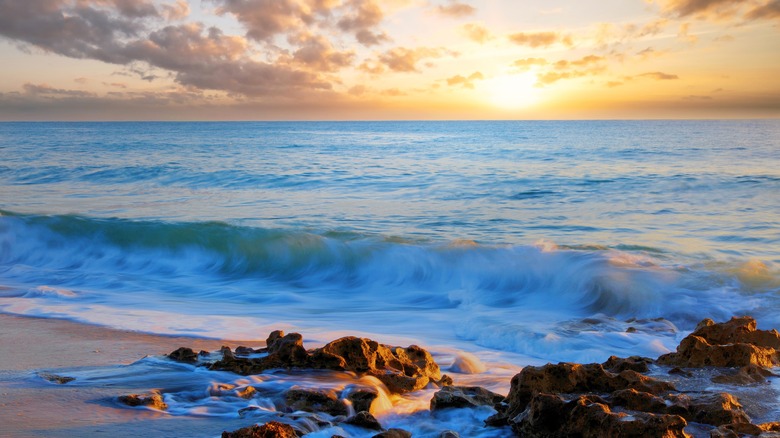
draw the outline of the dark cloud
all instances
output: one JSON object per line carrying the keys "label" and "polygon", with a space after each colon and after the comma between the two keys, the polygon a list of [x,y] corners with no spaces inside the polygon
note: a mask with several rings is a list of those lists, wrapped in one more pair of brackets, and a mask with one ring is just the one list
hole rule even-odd
{"label": "dark cloud", "polygon": [[548,47],[554,44],[559,43],[568,46],[572,46],[573,43],[570,35],[563,35],[557,32],[539,32],[527,33],[521,32],[509,35],[508,39],[515,44],[528,46],[533,48],[544,47]]}
{"label": "dark cloud", "polygon": [[468,4],[456,1],[457,0],[451,0],[445,5],[439,5],[435,7],[436,12],[442,15],[450,17],[458,18],[470,16],[476,14],[476,8]]}
{"label": "dark cloud", "polygon": [[289,30],[296,30],[304,23],[310,23],[314,20],[310,12],[303,8],[302,4],[293,0],[210,0],[218,5],[217,14],[231,14],[246,27],[248,37],[255,40],[264,41]]}
{"label": "dark cloud", "polygon": [[718,20],[729,20],[734,19],[749,20],[772,20],[780,18],[780,0],[658,0],[664,13],[680,18],[693,17],[701,19]]}
{"label": "dark cloud", "polygon": [[348,0],[344,5],[342,15],[337,24],[339,29],[349,32],[354,32],[356,40],[360,43],[366,46],[377,45],[390,40],[385,33],[373,29],[381,23],[384,17],[384,13],[377,0]]}
{"label": "dark cloud", "polygon": [[92,97],[96,95],[86,91],[61,89],[52,87],[46,84],[37,84],[25,83],[22,87],[25,94],[33,96],[56,97]]}

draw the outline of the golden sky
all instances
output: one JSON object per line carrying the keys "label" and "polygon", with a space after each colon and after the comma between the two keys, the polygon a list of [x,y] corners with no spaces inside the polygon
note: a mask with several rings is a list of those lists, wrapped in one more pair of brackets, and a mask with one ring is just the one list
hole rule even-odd
{"label": "golden sky", "polygon": [[186,0],[0,0],[0,120],[366,120],[389,119],[560,119],[749,118],[780,117],[780,0]]}

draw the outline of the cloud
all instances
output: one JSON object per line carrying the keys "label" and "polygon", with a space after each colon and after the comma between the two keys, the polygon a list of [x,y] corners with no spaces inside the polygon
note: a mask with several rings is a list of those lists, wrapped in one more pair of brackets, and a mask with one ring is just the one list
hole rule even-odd
{"label": "cloud", "polygon": [[61,89],[52,87],[47,84],[37,84],[25,83],[22,87],[25,94],[33,96],[56,97],[91,97],[96,96],[92,93],[80,90],[73,90]]}
{"label": "cloud", "polygon": [[476,14],[476,8],[468,4],[460,2],[456,0],[449,0],[449,3],[445,5],[438,5],[434,10],[441,15],[449,17],[458,18],[470,16]]}
{"label": "cloud", "polygon": [[698,41],[698,37],[690,34],[690,28],[691,24],[687,22],[680,24],[677,36],[679,40],[692,44],[694,44]]}
{"label": "cloud", "polygon": [[493,38],[490,32],[487,28],[480,24],[474,23],[469,23],[461,26],[461,31],[470,39],[481,44],[483,44]]}
{"label": "cloud", "polygon": [[284,33],[290,30],[297,30],[302,24],[311,23],[313,19],[309,11],[304,8],[302,4],[293,0],[210,0],[218,5],[217,13],[221,15],[231,14],[242,24],[247,28],[247,37],[259,41],[266,41],[278,34]]}
{"label": "cloud", "polygon": [[750,21],[755,20],[772,20],[780,18],[780,0],[656,0],[664,14],[680,18],[691,17],[701,19],[720,21],[738,19]]}
{"label": "cloud", "polygon": [[771,19],[776,19],[780,18],[780,0],[770,0],[764,4],[755,7],[746,14],[746,18],[750,20]]}
{"label": "cloud", "polygon": [[548,63],[546,59],[540,58],[525,58],[523,59],[519,59],[513,62],[513,66],[518,68],[522,70],[527,70],[534,66],[540,66],[545,65]]}
{"label": "cloud", "polygon": [[420,47],[412,49],[401,47],[396,47],[384,53],[379,56],[379,61],[392,71],[401,72],[418,72],[417,63],[424,59],[431,58],[440,58],[447,52],[443,49],[435,48]]}
{"label": "cloud", "polygon": [[651,78],[657,80],[675,80],[679,79],[678,75],[674,74],[670,74],[662,72],[656,71],[658,72],[649,72],[640,74],[633,77],[640,78]]}
{"label": "cloud", "polygon": [[167,4],[162,6],[163,14],[168,21],[172,21],[179,20],[183,19],[189,16],[190,12],[190,8],[188,3],[184,0],[177,0],[175,4],[169,5]]}
{"label": "cloud", "polygon": [[366,46],[378,45],[389,40],[388,36],[383,32],[372,30],[381,23],[384,17],[384,13],[377,0],[348,0],[345,4],[346,11],[337,23],[338,28],[344,31],[351,31],[355,33],[355,37],[358,42]]}
{"label": "cloud", "polygon": [[568,46],[572,46],[573,44],[571,36],[562,34],[555,32],[543,32],[527,33],[521,32],[508,35],[508,39],[515,44],[528,46],[533,48],[544,47],[548,47],[554,44],[559,43]]}
{"label": "cloud", "polygon": [[311,68],[326,72],[334,72],[351,64],[355,56],[354,51],[338,51],[334,49],[329,41],[322,36],[309,34],[307,35],[300,35],[290,41],[297,44],[300,48],[294,52],[293,57],[294,60]]}
{"label": "cloud", "polygon": [[449,86],[455,86],[459,85],[465,88],[474,89],[474,81],[479,80],[483,80],[485,75],[478,71],[473,73],[467,77],[460,75],[453,76],[445,80]]}

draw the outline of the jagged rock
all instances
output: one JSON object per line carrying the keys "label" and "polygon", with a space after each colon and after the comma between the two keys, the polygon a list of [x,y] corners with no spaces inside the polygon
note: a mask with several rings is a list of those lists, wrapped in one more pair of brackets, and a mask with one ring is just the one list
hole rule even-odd
{"label": "jagged rock", "polygon": [[290,389],[285,396],[286,404],[292,411],[319,412],[323,412],[333,416],[342,415],[348,415],[348,410],[346,404],[341,400],[339,400],[334,391],[315,390],[303,389]]}
{"label": "jagged rock", "polygon": [[666,413],[667,404],[663,398],[645,392],[641,392],[634,389],[625,389],[616,391],[611,394],[610,400],[612,406],[618,406],[628,410],[655,413]]}
{"label": "jagged rock", "polygon": [[435,393],[430,403],[430,407],[431,411],[448,408],[455,408],[476,407],[485,405],[492,406],[502,401],[505,397],[481,387],[471,386],[447,386]]}
{"label": "jagged rock", "polygon": [[223,359],[211,365],[211,369],[232,371],[243,375],[256,374],[268,369],[281,368],[309,368],[348,371],[375,376],[387,386],[390,391],[397,393],[405,393],[423,388],[431,382],[446,384],[437,365],[428,351],[414,345],[406,348],[386,346],[369,339],[349,336],[332,341],[321,348],[310,351],[304,349],[301,335],[296,333],[285,335],[280,331],[273,331],[267,339],[267,356],[258,358],[237,358],[228,348],[222,347]]}
{"label": "jagged rock", "polygon": [[610,356],[607,361],[602,364],[603,368],[613,373],[619,373],[625,370],[630,370],[642,373],[647,372],[649,364],[653,363],[653,360],[649,358],[638,356],[633,356],[626,358],[622,358],[615,356]]}
{"label": "jagged rock", "polygon": [[48,373],[38,373],[39,377],[54,383],[59,384],[65,384],[70,382],[76,380],[74,377],[64,376]]}
{"label": "jagged rock", "polygon": [[271,421],[261,426],[259,425],[255,425],[239,429],[232,432],[228,432],[226,431],[222,433],[222,438],[298,438],[298,435],[293,428],[289,425],[275,421]]}
{"label": "jagged rock", "polygon": [[360,411],[360,412],[344,421],[344,423],[349,424],[367,429],[380,431],[384,429],[376,418],[368,412],[364,411]]}
{"label": "jagged rock", "polygon": [[388,430],[372,436],[372,438],[412,438],[412,433],[402,429],[392,428]]}
{"label": "jagged rock", "polygon": [[777,377],[777,375],[766,369],[760,367],[754,364],[751,364],[740,368],[732,372],[719,375],[712,378],[711,380],[716,383],[744,385],[765,382],[767,377]]}
{"label": "jagged rock", "polygon": [[684,430],[688,423],[681,417],[674,415],[657,415],[645,413],[638,413],[631,415],[621,412],[612,412],[609,407],[597,397],[589,396],[581,396],[568,402],[559,396],[552,394],[539,393],[534,395],[528,404],[528,408],[511,420],[512,429],[517,436],[546,438],[575,436],[584,437],[688,437]]}
{"label": "jagged rock", "polygon": [[355,411],[359,412],[363,411],[370,412],[373,401],[378,398],[378,393],[372,389],[361,389],[350,392],[347,396],[346,399],[350,401]]}
{"label": "jagged rock", "polygon": [[750,317],[734,317],[729,322],[718,324],[709,319],[705,319],[697,325],[696,330],[681,341],[675,353],[671,353],[660,356],[657,360],[658,364],[682,367],[702,367],[706,366],[725,367],[740,367],[754,364],[763,367],[771,367],[780,365],[780,334],[775,330],[768,331],[756,330],[756,321]]}
{"label": "jagged rock", "polygon": [[191,349],[186,347],[181,347],[167,355],[167,357],[175,361],[189,363],[196,363],[198,359],[198,355]]}
{"label": "jagged rock", "polygon": [[245,356],[261,353],[267,352],[267,349],[255,349],[248,347],[242,346],[238,346],[234,351],[236,355]]}
{"label": "jagged rock", "polygon": [[164,401],[162,395],[158,392],[152,392],[151,394],[147,395],[132,394],[118,397],[118,401],[129,406],[134,407],[142,406],[160,410],[165,410],[169,407]]}
{"label": "jagged rock", "polygon": [[560,363],[556,365],[550,364],[539,367],[528,366],[512,378],[510,391],[505,401],[509,404],[506,414],[510,419],[524,410],[534,393],[564,393],[571,394],[594,393],[609,393],[623,389],[631,389],[652,394],[656,394],[674,390],[674,386],[670,383],[648,377],[631,370],[625,370],[617,374],[605,371],[601,364],[590,364]]}
{"label": "jagged rock", "polygon": [[708,394],[692,398],[689,406],[689,410],[691,414],[690,420],[700,423],[711,424],[717,426],[725,424],[741,424],[750,422],[749,418],[742,408],[742,405],[731,395],[727,393],[721,393],[717,394]]}
{"label": "jagged rock", "polygon": [[746,435],[757,436],[766,431],[768,431],[760,426],[748,423],[740,423],[736,424],[731,424],[719,426],[719,427],[710,431],[710,438],[738,438]]}

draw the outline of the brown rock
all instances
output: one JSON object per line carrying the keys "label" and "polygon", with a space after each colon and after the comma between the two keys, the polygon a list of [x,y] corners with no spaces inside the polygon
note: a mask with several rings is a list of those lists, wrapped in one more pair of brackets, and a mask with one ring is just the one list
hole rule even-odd
{"label": "brown rock", "polygon": [[777,375],[766,369],[760,367],[754,364],[750,364],[733,371],[713,377],[711,380],[716,383],[729,384],[744,385],[756,383],[761,383],[765,382],[767,377],[776,377]]}
{"label": "brown rock", "polygon": [[612,406],[618,406],[628,410],[639,411],[654,413],[666,413],[667,405],[663,398],[645,392],[641,392],[634,389],[626,389],[616,391],[611,394],[610,400]]}
{"label": "brown rock", "polygon": [[691,397],[689,408],[690,416],[685,416],[691,421],[718,426],[726,424],[741,424],[750,423],[750,419],[744,411],[741,404],[731,395],[727,393],[720,393],[718,394],[707,394],[696,397]]}
{"label": "brown rock", "polygon": [[431,381],[446,384],[437,365],[428,351],[413,345],[406,348],[385,346],[367,338],[346,337],[335,340],[320,348],[308,352],[304,349],[301,335],[296,333],[285,335],[280,331],[273,331],[267,339],[268,356],[257,358],[236,357],[226,346],[222,349],[223,359],[212,364],[210,369],[230,371],[245,375],[256,374],[268,369],[281,368],[309,368],[348,371],[375,376],[387,386],[390,391],[397,393],[404,393],[424,388]]}
{"label": "brown rock", "polygon": [[155,391],[150,394],[146,395],[132,394],[118,397],[118,401],[132,407],[137,407],[141,406],[159,410],[165,410],[169,407],[163,400],[162,395],[158,392]]}
{"label": "brown rock", "polygon": [[691,334],[682,340],[675,353],[669,353],[661,356],[657,359],[658,364],[682,367],[703,367],[707,366],[724,367],[739,367],[754,364],[764,367],[771,367],[780,364],[780,358],[777,351],[771,348],[760,347],[752,344],[744,343],[738,343],[723,345],[711,345],[704,338]]}
{"label": "brown rock", "polygon": [[44,379],[57,384],[65,384],[70,382],[76,380],[74,377],[64,376],[59,375],[55,374],[47,373],[41,372],[43,373],[38,373],[38,376]]}
{"label": "brown rock", "polygon": [[380,431],[384,429],[376,418],[368,412],[364,411],[360,411],[360,412],[344,421],[344,423],[349,424],[367,429]]}
{"label": "brown rock", "polygon": [[637,356],[633,356],[626,358],[620,358],[616,356],[610,356],[607,361],[602,364],[603,368],[614,373],[619,373],[625,370],[630,370],[642,373],[649,371],[648,365],[654,362],[649,358]]}
{"label": "brown rock", "polygon": [[236,390],[236,394],[240,397],[245,399],[249,399],[254,397],[257,393],[257,391],[254,387],[250,386],[248,386],[243,389]]}
{"label": "brown rock", "polygon": [[669,353],[658,358],[658,364],[686,367],[701,367],[705,366],[728,367],[740,367],[754,364],[763,367],[771,367],[780,365],[780,334],[775,330],[757,330],[755,320],[750,317],[734,317],[729,322],[717,324],[710,319],[706,319],[699,323],[693,333],[682,340],[675,353]]}
{"label": "brown rock", "polygon": [[682,417],[671,415],[657,415],[642,413],[631,415],[620,412],[612,412],[608,406],[589,396],[581,396],[567,403],[558,395],[539,393],[529,401],[528,408],[511,421],[513,430],[517,436],[534,438],[567,437],[575,436],[584,437],[688,437],[683,430],[687,424]]}
{"label": "brown rock", "polygon": [[710,438],[739,438],[740,436],[749,435],[756,436],[765,431],[759,426],[747,423],[739,423],[737,424],[731,424],[719,426],[719,427],[710,431]]}
{"label": "brown rock", "polygon": [[274,421],[272,421],[261,426],[259,425],[255,425],[239,429],[230,433],[226,431],[222,433],[222,438],[298,438],[298,436],[294,429],[289,425]]}
{"label": "brown rock", "polygon": [[198,361],[198,356],[192,349],[185,347],[181,347],[167,355],[167,357],[175,361],[189,363],[194,363]]}
{"label": "brown rock", "polygon": [[348,410],[346,404],[341,400],[339,400],[334,391],[302,389],[291,389],[285,394],[286,405],[293,411],[301,411],[317,413],[318,412],[323,412],[333,416],[344,415],[348,415]]}
{"label": "brown rock", "polygon": [[406,430],[400,429],[392,428],[388,430],[372,436],[372,438],[411,438],[412,434]]}
{"label": "brown rock", "polygon": [[736,343],[747,343],[762,347],[776,349],[780,349],[780,333],[776,330],[757,330],[755,318],[747,316],[741,317],[734,317],[728,322],[717,324],[710,319],[706,319],[700,322],[692,334],[703,338],[713,345],[722,345]]}
{"label": "brown rock", "polygon": [[505,397],[481,387],[471,386],[447,386],[435,393],[430,403],[430,407],[431,411],[448,408],[460,408],[484,406],[493,406],[502,401]]}
{"label": "brown rock", "polygon": [[357,412],[365,411],[370,413],[373,402],[378,398],[378,394],[376,390],[372,389],[361,389],[350,392],[345,398],[352,403],[353,409]]}
{"label": "brown rock", "polygon": [[631,389],[652,394],[657,394],[675,389],[672,384],[644,376],[634,371],[626,370],[616,374],[605,371],[601,364],[589,364],[585,365],[570,363],[560,363],[556,365],[550,364],[540,367],[527,366],[518,374],[513,377],[509,394],[505,400],[509,405],[507,415],[511,417],[523,411],[534,393],[564,393],[568,394],[597,393],[609,393],[623,389]]}

